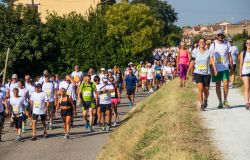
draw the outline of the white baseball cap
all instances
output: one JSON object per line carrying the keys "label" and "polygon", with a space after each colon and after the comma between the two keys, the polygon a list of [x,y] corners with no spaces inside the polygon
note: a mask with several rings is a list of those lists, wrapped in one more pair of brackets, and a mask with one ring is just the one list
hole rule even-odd
{"label": "white baseball cap", "polygon": [[12,79],[17,79],[18,78],[17,74],[13,74],[12,77]]}
{"label": "white baseball cap", "polygon": [[224,34],[224,31],[221,29],[217,30],[216,32],[217,36],[219,34]]}

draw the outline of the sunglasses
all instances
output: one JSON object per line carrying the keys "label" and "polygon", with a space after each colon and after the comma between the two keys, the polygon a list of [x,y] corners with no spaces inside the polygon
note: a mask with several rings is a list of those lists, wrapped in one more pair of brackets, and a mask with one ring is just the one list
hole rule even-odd
{"label": "sunglasses", "polygon": [[223,37],[225,35],[223,34],[218,34],[217,36],[219,37]]}

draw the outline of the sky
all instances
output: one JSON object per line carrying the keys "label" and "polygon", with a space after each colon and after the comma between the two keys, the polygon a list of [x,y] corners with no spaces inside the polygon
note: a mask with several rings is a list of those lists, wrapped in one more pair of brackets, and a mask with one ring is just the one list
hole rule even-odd
{"label": "sky", "polygon": [[250,21],[250,0],[166,0],[178,13],[178,20],[177,25],[182,26],[188,26],[186,25],[192,26],[200,24],[214,24],[212,23],[220,22],[226,20],[232,22],[238,22],[242,20],[249,19]]}
{"label": "sky", "polygon": [[[249,19],[250,21],[250,0],[164,0],[174,8],[178,14],[178,20],[176,24],[180,26],[193,26],[201,24],[212,24],[226,20],[234,23],[239,21]],[[118,2],[122,0],[117,0]],[[0,0],[1,3],[2,0]]]}
{"label": "sky", "polygon": [[[168,4],[172,5],[173,9],[174,7],[177,13],[178,11],[178,21],[176,24],[180,26],[193,26],[201,24],[212,24],[226,20],[234,23],[239,21],[249,19],[250,21],[250,0],[165,0]],[[122,0],[117,0],[118,2]]]}

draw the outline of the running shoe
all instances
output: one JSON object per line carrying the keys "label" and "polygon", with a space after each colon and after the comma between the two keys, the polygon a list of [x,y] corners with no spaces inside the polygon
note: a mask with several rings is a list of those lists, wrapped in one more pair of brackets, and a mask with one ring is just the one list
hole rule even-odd
{"label": "running shoe", "polygon": [[44,138],[47,138],[48,136],[47,132],[44,132]]}
{"label": "running shoe", "polygon": [[220,109],[223,109],[223,104],[224,103],[220,102],[218,107],[216,108]]}
{"label": "running shoe", "polygon": [[117,126],[117,122],[114,122],[113,125],[115,128]]}
{"label": "running shoe", "polygon": [[128,105],[131,109],[132,106],[132,102],[129,102]]}
{"label": "running shoe", "polygon": [[106,131],[111,131],[110,128],[109,124],[106,128]]}
{"label": "running shoe", "polygon": [[87,129],[89,128],[89,122],[87,122],[86,124],[85,122],[84,128]]}
{"label": "running shoe", "polygon": [[204,100],[204,108],[206,109],[208,105],[208,101],[206,100]]}
{"label": "running shoe", "polygon": [[223,105],[224,105],[226,109],[230,109],[230,105],[229,105],[228,101],[225,100],[223,103]]}
{"label": "running shoe", "polygon": [[33,135],[31,139],[31,141],[35,141],[37,139],[35,135]]}
{"label": "running shoe", "polygon": [[22,126],[22,133],[25,133],[26,131],[26,127],[24,126]]}
{"label": "running shoe", "polygon": [[16,142],[20,142],[21,141],[21,137],[19,136],[17,136],[15,140]]}
{"label": "running shoe", "polygon": [[92,126],[89,126],[89,132],[93,132]]}
{"label": "running shoe", "polygon": [[64,139],[69,139],[69,134],[65,134]]}
{"label": "running shoe", "polygon": [[205,111],[205,106],[206,105],[202,104],[200,109],[201,111]]}
{"label": "running shoe", "polygon": [[102,131],[106,131],[106,127],[104,126],[102,126]]}
{"label": "running shoe", "polygon": [[51,123],[49,126],[49,130],[52,130],[53,128]]}
{"label": "running shoe", "polygon": [[250,108],[250,103],[247,103],[245,106],[246,110],[249,110]]}

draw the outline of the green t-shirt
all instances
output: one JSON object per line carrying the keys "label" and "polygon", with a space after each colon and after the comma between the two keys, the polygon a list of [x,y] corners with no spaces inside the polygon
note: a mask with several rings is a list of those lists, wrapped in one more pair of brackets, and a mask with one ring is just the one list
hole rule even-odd
{"label": "green t-shirt", "polygon": [[96,86],[95,84],[91,82],[90,84],[84,83],[81,84],[80,87],[83,99],[83,100],[88,102],[89,101],[93,101],[94,99],[94,91],[96,90]]}

